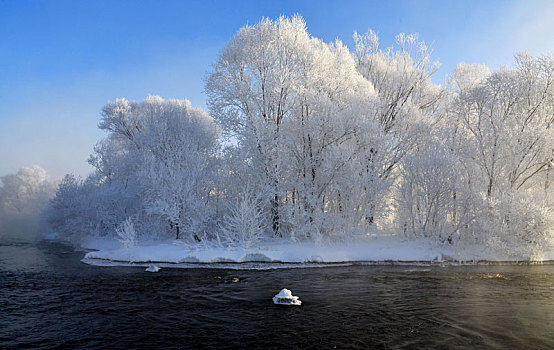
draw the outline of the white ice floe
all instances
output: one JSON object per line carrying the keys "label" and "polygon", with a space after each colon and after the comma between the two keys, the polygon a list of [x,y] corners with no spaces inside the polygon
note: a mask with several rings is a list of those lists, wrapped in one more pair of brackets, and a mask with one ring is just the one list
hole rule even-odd
{"label": "white ice floe", "polygon": [[151,263],[145,271],[150,272],[157,272],[161,269],[157,266],[152,264]]}
{"label": "white ice floe", "polygon": [[298,306],[302,304],[302,303],[297,296],[293,296],[291,291],[287,289],[282,289],[279,293],[274,296],[273,299],[274,304],[283,305],[296,305]]}

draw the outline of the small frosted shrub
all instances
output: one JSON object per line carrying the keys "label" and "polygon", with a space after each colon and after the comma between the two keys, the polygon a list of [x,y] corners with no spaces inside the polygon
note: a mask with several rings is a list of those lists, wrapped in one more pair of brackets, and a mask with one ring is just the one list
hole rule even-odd
{"label": "small frosted shrub", "polygon": [[228,205],[228,214],[222,226],[221,235],[224,241],[231,245],[242,245],[248,248],[254,246],[263,238],[265,231],[265,222],[266,220],[261,201],[258,196],[248,187],[235,202]]}
{"label": "small frosted shrub", "polygon": [[131,218],[127,218],[118,228],[116,228],[117,239],[122,245],[126,249],[132,248],[132,247],[136,246],[137,236],[134,226],[133,222],[132,222]]}

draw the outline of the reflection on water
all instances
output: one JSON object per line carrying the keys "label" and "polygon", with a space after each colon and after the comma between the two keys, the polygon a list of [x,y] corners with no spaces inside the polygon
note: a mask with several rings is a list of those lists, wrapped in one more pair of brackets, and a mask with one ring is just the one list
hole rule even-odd
{"label": "reflection on water", "polygon": [[[48,242],[29,243],[2,237],[0,244],[0,348],[42,347],[79,348],[230,348],[303,348],[439,348],[517,348],[554,349],[554,265],[448,266],[370,266],[360,265],[320,268],[266,270],[164,269],[156,274],[145,273],[143,267],[96,267],[81,263],[82,253],[60,244]],[[303,306],[292,308],[273,305],[271,297],[285,286],[302,299]]]}

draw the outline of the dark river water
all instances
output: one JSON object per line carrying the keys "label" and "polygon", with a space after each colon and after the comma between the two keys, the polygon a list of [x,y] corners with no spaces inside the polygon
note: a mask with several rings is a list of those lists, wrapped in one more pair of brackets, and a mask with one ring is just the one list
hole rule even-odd
{"label": "dark river water", "polygon": [[[64,245],[46,241],[31,243],[14,239],[0,238],[0,349],[36,348],[121,349],[394,349],[402,348],[554,349],[554,265],[450,266],[375,266],[357,265],[336,267],[264,270],[192,269],[164,269],[155,274],[144,272],[144,267],[95,267],[79,262],[84,254]],[[304,302],[300,307],[276,306],[270,299],[285,286]]]}

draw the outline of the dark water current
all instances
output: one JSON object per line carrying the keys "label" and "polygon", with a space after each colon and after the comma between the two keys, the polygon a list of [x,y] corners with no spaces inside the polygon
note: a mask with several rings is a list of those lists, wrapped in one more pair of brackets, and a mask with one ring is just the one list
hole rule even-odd
{"label": "dark water current", "polygon": [[[79,262],[84,255],[62,244],[44,241],[36,243],[0,238],[0,349],[28,348],[129,349],[141,348],[164,349],[329,349],[467,348],[486,349],[554,349],[554,265],[450,266],[371,266],[359,265],[336,267],[268,270],[182,269],[163,269],[157,274],[146,273],[142,267],[95,267]],[[290,289],[305,303],[300,307],[273,306],[271,299],[283,286]]]}

